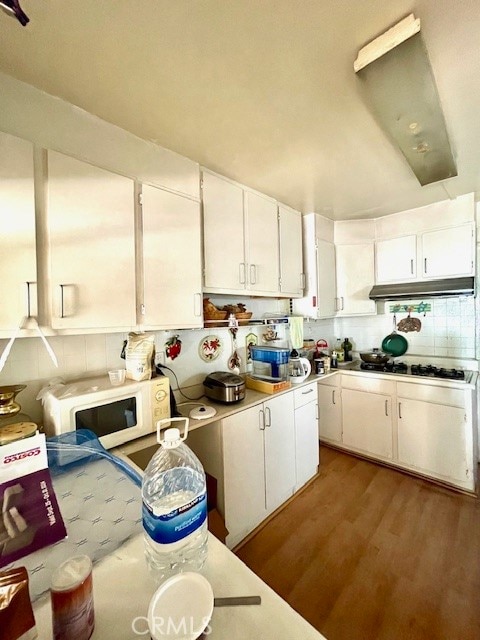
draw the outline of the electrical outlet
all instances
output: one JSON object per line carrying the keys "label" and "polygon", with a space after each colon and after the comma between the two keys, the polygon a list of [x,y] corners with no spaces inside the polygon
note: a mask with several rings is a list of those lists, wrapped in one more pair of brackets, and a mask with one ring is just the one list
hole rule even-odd
{"label": "electrical outlet", "polygon": [[165,355],[165,351],[156,351],[155,356],[155,364],[164,365],[165,365],[165,361],[166,357]]}

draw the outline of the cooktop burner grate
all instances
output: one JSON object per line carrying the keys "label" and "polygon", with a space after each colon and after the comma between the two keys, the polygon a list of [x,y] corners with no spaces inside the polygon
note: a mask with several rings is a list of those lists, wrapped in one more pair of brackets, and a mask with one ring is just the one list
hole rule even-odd
{"label": "cooktop burner grate", "polygon": [[379,364],[362,362],[360,365],[361,370],[384,372],[405,374],[408,373],[408,367],[406,363],[398,362],[388,362],[384,364]]}
{"label": "cooktop burner grate", "polygon": [[457,381],[469,382],[471,377],[471,372],[460,369],[439,367],[429,364],[416,364],[408,365],[404,362],[390,361],[384,364],[378,364],[362,362],[356,365],[356,369],[366,371],[384,373],[389,373],[405,375],[411,375],[421,377],[427,377],[452,380]]}
{"label": "cooktop burner grate", "polygon": [[465,373],[463,370],[452,368],[453,369],[448,369],[441,367],[436,367],[432,365],[424,365],[419,364],[410,366],[410,374],[418,376],[426,376],[456,380],[465,380]]}

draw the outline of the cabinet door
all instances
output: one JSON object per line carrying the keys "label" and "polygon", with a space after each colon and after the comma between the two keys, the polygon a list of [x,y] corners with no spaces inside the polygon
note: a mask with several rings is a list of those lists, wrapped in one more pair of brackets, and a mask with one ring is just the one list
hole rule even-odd
{"label": "cabinet door", "polygon": [[270,294],[279,292],[279,247],[277,206],[276,202],[246,190],[245,195],[246,226],[247,288],[250,292]]}
{"label": "cabinet door", "polygon": [[243,188],[217,176],[204,172],[202,180],[203,186],[203,231],[204,253],[204,283],[207,290],[217,290],[244,291],[246,286],[246,262],[244,252],[244,233]]}
{"label": "cabinet door", "polygon": [[315,400],[295,409],[295,436],[296,490],[300,488],[317,473],[319,461],[319,441],[318,434],[317,403]]}
{"label": "cabinet door", "polygon": [[392,400],[390,396],[347,389],[342,389],[342,410],[343,416],[342,421],[343,441],[344,445],[375,456],[391,459],[393,450],[392,441]]}
{"label": "cabinet door", "polygon": [[5,330],[7,335],[17,328],[24,317],[28,315],[37,315],[36,292],[35,208],[34,201],[33,148],[32,143],[0,132],[0,219],[2,243],[0,253],[0,275],[2,294],[2,303],[0,307],[0,331]]}
{"label": "cabinet door", "polygon": [[338,310],[337,315],[351,316],[350,315],[375,313],[376,309],[375,301],[369,299],[368,295],[375,281],[374,260],[374,244],[369,242],[364,244],[336,245],[336,270]]}
{"label": "cabinet door", "polygon": [[376,243],[377,283],[382,283],[415,279],[417,274],[416,261],[416,235],[411,235],[385,240],[381,240]]}
{"label": "cabinet door", "polygon": [[466,456],[465,425],[465,410],[462,408],[409,399],[398,398],[398,457],[400,462],[427,474],[458,483],[466,484],[468,466]]}
{"label": "cabinet door", "polygon": [[318,409],[319,419],[318,426],[319,430],[318,434],[320,441],[324,440],[339,443],[342,441],[342,416],[341,393],[340,389],[328,385],[318,384]]}
{"label": "cabinet door", "polygon": [[55,152],[48,151],[48,223],[50,246],[52,297],[52,327],[59,329],[115,328],[128,328],[136,325],[135,301],[134,184],[132,180]]}
{"label": "cabinet door", "polygon": [[144,316],[138,320],[148,327],[181,328],[202,326],[201,275],[201,247],[200,204],[183,197],[154,187],[144,185],[142,210],[143,216],[143,263],[144,285]]}
{"label": "cabinet door", "polygon": [[285,393],[264,403],[265,419],[265,468],[266,502],[267,513],[270,513],[292,495],[295,485],[295,449],[294,404],[293,393]]}
{"label": "cabinet door", "polygon": [[303,271],[302,242],[302,218],[301,213],[280,205],[278,208],[279,216],[280,264],[280,290],[282,294],[287,294],[293,297],[297,297],[303,295],[304,278]]}
{"label": "cabinet door", "polygon": [[336,293],[335,258],[335,248],[334,244],[317,238],[317,274],[318,298],[317,302],[318,308],[318,318],[332,317],[335,313]]}
{"label": "cabinet door", "polygon": [[229,531],[228,542],[229,547],[233,546],[249,533],[266,517],[265,500],[264,446],[263,415],[261,407],[257,406],[238,413],[223,420],[224,490],[225,512],[225,520],[226,526]]}
{"label": "cabinet door", "polygon": [[474,254],[475,244],[473,224],[465,224],[457,227],[428,232],[422,235],[422,248],[423,252],[422,275],[426,278],[432,278],[467,275],[474,275]]}

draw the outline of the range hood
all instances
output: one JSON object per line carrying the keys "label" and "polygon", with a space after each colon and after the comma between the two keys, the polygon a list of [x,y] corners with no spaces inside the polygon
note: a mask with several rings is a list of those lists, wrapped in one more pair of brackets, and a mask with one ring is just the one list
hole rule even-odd
{"label": "range hood", "polygon": [[451,278],[438,280],[409,282],[384,285],[377,285],[372,288],[369,294],[369,298],[373,300],[393,300],[423,298],[461,296],[470,296],[475,294],[475,286],[474,277],[463,277],[461,278]]}

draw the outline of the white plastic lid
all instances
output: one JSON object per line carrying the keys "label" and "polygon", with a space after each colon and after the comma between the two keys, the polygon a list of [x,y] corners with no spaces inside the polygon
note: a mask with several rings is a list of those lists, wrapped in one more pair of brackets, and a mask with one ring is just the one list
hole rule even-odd
{"label": "white plastic lid", "polygon": [[186,572],[172,576],[162,583],[153,596],[150,602],[148,612],[148,621],[150,633],[153,640],[173,639],[178,640],[196,640],[206,630],[212,615],[214,603],[213,590],[208,580],[199,573]]}
{"label": "white plastic lid", "polygon": [[74,589],[86,580],[92,570],[92,563],[90,558],[86,555],[82,555],[70,558],[59,565],[52,575],[51,582],[51,589],[54,591],[69,591]]}

